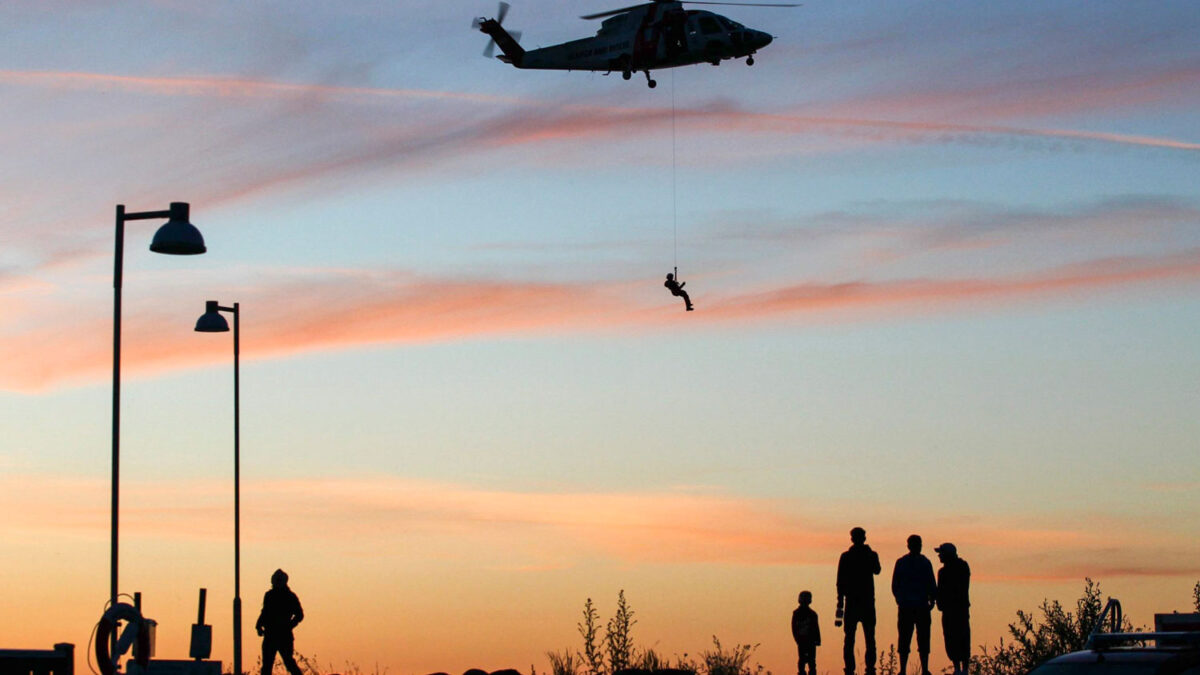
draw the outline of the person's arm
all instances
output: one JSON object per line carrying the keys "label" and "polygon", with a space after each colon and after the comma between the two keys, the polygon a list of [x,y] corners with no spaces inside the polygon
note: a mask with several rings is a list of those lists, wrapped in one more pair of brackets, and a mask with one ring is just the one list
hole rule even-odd
{"label": "person's arm", "polygon": [[936,599],[938,594],[937,583],[933,571],[932,564],[927,561],[925,563],[925,584],[927,591],[927,601],[929,609],[932,610],[936,605]]}
{"label": "person's arm", "polygon": [[900,581],[902,573],[902,564],[903,558],[899,558],[896,562],[893,569],[893,573],[891,581],[891,590],[894,598],[899,602],[899,593]]}
{"label": "person's arm", "polygon": [[937,572],[937,587],[938,591],[936,597],[935,606],[940,610],[944,611],[943,601],[945,594],[945,578],[943,574],[945,568],[944,566]]}
{"label": "person's arm", "polygon": [[837,607],[842,607],[847,588],[846,587],[846,555],[844,552],[839,558],[836,577]]}
{"label": "person's arm", "polygon": [[799,645],[801,638],[800,626],[802,619],[801,614],[799,610],[794,610],[792,615],[791,628],[794,641]]}
{"label": "person's arm", "polygon": [[878,554],[871,549],[870,553],[873,560],[873,575],[879,575],[881,571],[881,566]]}
{"label": "person's arm", "polygon": [[819,617],[814,611],[813,616],[814,646],[820,646],[821,642],[819,619]]}
{"label": "person's arm", "polygon": [[965,607],[970,607],[969,596],[970,574],[969,566],[964,559],[963,564],[964,576],[962,589],[963,593],[963,603]]}
{"label": "person's arm", "polygon": [[293,614],[291,622],[291,627],[294,628],[304,619],[304,613],[298,597],[293,594],[293,598],[295,601]]}
{"label": "person's arm", "polygon": [[265,618],[267,606],[267,594],[264,595],[263,605],[255,625],[256,631],[259,636],[263,635],[265,628]]}

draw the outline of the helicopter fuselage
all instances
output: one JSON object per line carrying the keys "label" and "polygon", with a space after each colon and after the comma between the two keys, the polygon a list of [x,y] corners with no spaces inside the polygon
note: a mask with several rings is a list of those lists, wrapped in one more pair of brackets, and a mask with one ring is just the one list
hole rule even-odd
{"label": "helicopter fuselage", "polygon": [[494,38],[504,53],[498,58],[519,68],[528,69],[621,72],[627,80],[634,71],[645,71],[651,84],[648,71],[704,63],[719,64],[721,60],[746,57],[749,64],[753,64],[752,55],[772,41],[770,34],[748,28],[723,16],[708,11],[683,9],[679,2],[662,2],[638,7],[605,19],[595,36],[526,51],[520,47],[495,20],[480,21],[480,30]]}

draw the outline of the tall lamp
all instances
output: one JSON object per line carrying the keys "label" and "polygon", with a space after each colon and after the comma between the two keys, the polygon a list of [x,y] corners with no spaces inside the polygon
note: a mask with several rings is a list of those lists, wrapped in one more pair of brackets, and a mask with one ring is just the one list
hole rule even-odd
{"label": "tall lamp", "polygon": [[137,212],[126,212],[124,205],[117,205],[115,223],[113,352],[112,419],[112,459],[110,601],[115,607],[118,597],[118,526],[120,447],[120,380],[121,324],[124,242],[124,230],[126,221],[153,219],[169,219],[155,234],[149,247],[152,252],[176,255],[192,255],[205,253],[206,249],[203,238],[198,229],[189,222],[189,203],[171,202],[168,210]]}
{"label": "tall lamp", "polygon": [[240,314],[238,302],[231,307],[223,307],[216,301],[206,301],[206,311],[197,321],[194,330],[198,332],[226,332],[230,330],[228,323],[220,312],[231,312],[234,318],[233,337],[234,375],[234,463],[235,511],[235,594],[233,604],[233,666],[232,675],[242,675],[242,617],[240,591],[240,414],[239,353]]}

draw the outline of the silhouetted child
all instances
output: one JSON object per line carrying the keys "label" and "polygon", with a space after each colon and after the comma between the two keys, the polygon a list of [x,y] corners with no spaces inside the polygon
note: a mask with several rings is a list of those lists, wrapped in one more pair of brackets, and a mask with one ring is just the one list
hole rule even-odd
{"label": "silhouetted child", "polygon": [[791,624],[792,634],[798,648],[798,675],[806,675],[806,665],[808,675],[816,675],[816,667],[815,662],[816,648],[821,644],[818,616],[815,611],[811,609],[812,595],[810,591],[802,591],[798,598],[799,606],[793,611]]}
{"label": "silhouetted child", "polygon": [[672,295],[683,298],[686,306],[686,311],[693,311],[693,306],[690,300],[688,293],[682,289],[686,282],[677,282],[673,273],[667,273],[664,286],[671,291]]}

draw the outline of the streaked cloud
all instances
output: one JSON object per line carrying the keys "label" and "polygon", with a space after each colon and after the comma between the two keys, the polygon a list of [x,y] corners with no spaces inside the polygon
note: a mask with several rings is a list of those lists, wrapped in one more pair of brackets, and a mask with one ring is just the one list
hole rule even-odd
{"label": "streaked cloud", "polygon": [[[829,565],[846,546],[847,514],[800,500],[764,499],[706,491],[577,492],[563,491],[524,492],[383,475],[255,481],[244,485],[245,540],[250,542],[370,548],[377,555],[405,556],[405,539],[422,540],[426,556],[481,550],[503,541],[517,563],[537,570],[549,560],[568,566],[601,557],[627,564]],[[861,504],[850,518],[856,522],[884,522],[870,528],[870,539],[886,549],[918,528],[931,539],[955,541],[972,562],[979,580],[1074,580],[1086,576],[1185,576],[1200,573],[1189,543],[1138,523],[1113,521],[1102,533],[1092,528],[1074,529],[1066,517],[1059,526],[1051,516],[1032,528],[1023,518],[998,514],[943,515],[931,512],[907,512],[904,526],[888,525],[892,515]],[[0,506],[13,515],[1,528],[8,537],[41,533],[102,539],[107,533],[106,482],[102,479],[10,474],[1,480]],[[228,485],[223,481],[186,479],[164,484],[128,484],[123,523],[125,536],[158,540],[222,541],[228,537]],[[1121,537],[1120,550],[1112,548],[1113,537]]]}
{"label": "streaked cloud", "polygon": [[[259,285],[241,302],[255,313],[255,332],[243,340],[243,353],[249,358],[270,358],[306,352],[389,344],[418,343],[505,335],[543,335],[631,329],[658,329],[670,320],[664,305],[672,299],[635,292],[636,283],[574,284],[420,278],[401,271],[352,272],[331,270]],[[991,304],[1033,300],[1145,284],[1193,284],[1200,280],[1200,248],[1173,255],[1098,259],[1020,275],[935,278],[818,280],[709,294],[691,320],[715,326],[730,321],[785,319],[806,316],[827,319],[864,318],[952,311],[957,307],[977,311]],[[0,347],[7,353],[24,355],[0,365],[0,386],[11,390],[34,391],[64,383],[100,378],[109,369],[109,345],[92,337],[107,334],[111,321],[98,313],[84,319],[76,317],[69,332],[52,322],[12,328],[0,335]],[[180,351],[177,341],[160,339],[177,321],[169,317],[141,315],[127,318],[125,363],[130,371],[148,374],[225,360],[224,348],[211,343]],[[658,286],[658,281],[644,281],[639,286]]]}
{"label": "streaked cloud", "polygon": [[1192,64],[1166,66],[1151,71],[1121,70],[1112,72],[1068,73],[1038,73],[1025,79],[1012,78],[1002,83],[942,83],[940,88],[931,88],[927,83],[907,86],[903,92],[879,93],[869,92],[835,101],[817,103],[805,109],[808,115],[838,118],[858,118],[878,116],[897,121],[938,120],[973,120],[995,122],[1075,115],[1082,112],[1114,111],[1173,102],[1182,108],[1184,99],[1180,94],[1200,88],[1200,68]]}
{"label": "streaked cloud", "polygon": [[1024,298],[1037,298],[1074,291],[1162,281],[1194,282],[1200,279],[1200,250],[1159,260],[1120,259],[1100,260],[1029,276],[986,279],[913,279],[879,282],[808,283],[721,299],[712,303],[708,313],[718,319],[761,318],[805,312],[836,310],[903,307],[931,309],[954,303]]}
{"label": "streaked cloud", "polygon": [[70,91],[114,91],[171,96],[229,98],[273,98],[277,99],[316,98],[346,102],[386,101],[400,99],[460,101],[479,104],[522,103],[518,98],[446,91],[333,85],[317,83],[293,83],[235,77],[188,77],[138,76],[85,72],[15,70],[0,70],[0,84],[41,87]]}

